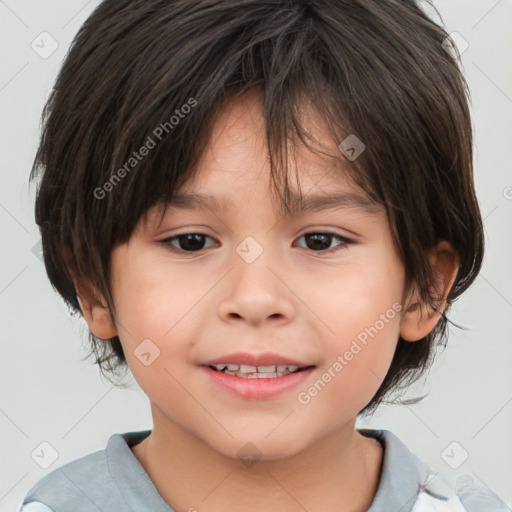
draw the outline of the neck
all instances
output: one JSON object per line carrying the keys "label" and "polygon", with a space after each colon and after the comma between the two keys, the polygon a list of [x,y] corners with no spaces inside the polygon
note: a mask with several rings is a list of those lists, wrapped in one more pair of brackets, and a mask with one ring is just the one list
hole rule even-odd
{"label": "neck", "polygon": [[252,465],[223,455],[167,419],[164,430],[161,423],[155,420],[153,432],[138,445],[132,447],[132,451],[150,477],[164,501],[177,511],[202,510],[213,512],[229,510],[248,512],[277,509],[283,512],[296,511],[299,505],[308,512],[332,510],[348,512],[363,512],[369,508],[376,494],[380,479],[383,452],[379,442],[355,432],[355,418],[342,428],[297,454],[277,460],[260,460]]}

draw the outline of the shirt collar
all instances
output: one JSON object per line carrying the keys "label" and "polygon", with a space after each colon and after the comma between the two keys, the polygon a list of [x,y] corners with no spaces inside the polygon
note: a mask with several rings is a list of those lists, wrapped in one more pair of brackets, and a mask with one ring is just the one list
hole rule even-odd
{"label": "shirt collar", "polygon": [[391,510],[395,512],[411,512],[420,492],[424,492],[442,501],[446,501],[453,495],[453,491],[443,479],[432,471],[428,465],[411,452],[401,440],[389,430],[357,429],[363,436],[375,438],[382,443],[384,451],[382,469],[380,481],[376,495],[370,507],[366,512],[387,512]]}
{"label": "shirt collar", "polygon": [[[435,497],[444,501],[448,500],[453,492],[441,478],[437,478],[427,464],[414,455],[391,431],[362,428],[357,430],[360,434],[377,439],[382,445],[384,450],[381,477],[375,498],[367,512],[411,512],[419,494],[422,490]],[[110,472],[127,504],[134,509],[149,509],[155,512],[175,512],[165,502],[144,469],[130,449],[131,446],[140,442],[150,434],[151,430],[113,434],[108,442],[106,451]]]}
{"label": "shirt collar", "polygon": [[140,442],[151,434],[150,430],[113,434],[108,441],[106,450],[108,463],[110,472],[124,499],[131,510],[150,510],[154,512],[175,512],[162,498],[146,471],[132,452],[130,447]]}

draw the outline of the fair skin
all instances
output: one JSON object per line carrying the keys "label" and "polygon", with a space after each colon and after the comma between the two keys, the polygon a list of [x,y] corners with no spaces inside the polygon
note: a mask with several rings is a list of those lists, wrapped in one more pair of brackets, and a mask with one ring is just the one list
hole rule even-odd
{"label": "fair skin", "polygon": [[[349,203],[284,218],[269,195],[269,171],[260,106],[255,95],[247,94],[228,104],[217,118],[209,148],[202,157],[197,174],[182,191],[227,198],[227,209],[168,209],[162,222],[154,209],[137,226],[129,242],[115,247],[112,257],[112,290],[117,313],[115,326],[100,303],[77,281],[81,308],[92,332],[104,340],[118,334],[133,376],[150,399],[154,425],[149,437],[131,449],[166,502],[177,511],[256,511],[278,509],[285,512],[298,510],[360,512],[370,507],[379,485],[383,453],[379,443],[355,431],[356,416],[375,394],[390,365],[399,335],[413,343],[432,331],[440,314],[418,303],[416,292],[405,288],[404,267],[394,245],[384,209],[379,205],[366,208]],[[200,366],[202,362],[238,351],[257,353],[272,351],[314,366],[303,383],[273,399],[250,400],[212,386]],[[302,149],[297,156],[303,195],[338,192],[364,195],[324,158]],[[307,405],[298,401],[298,394],[308,390],[332,365],[366,327],[374,326],[382,314],[389,314],[382,328]],[[454,281],[458,265],[456,253],[444,242],[429,254],[446,294]],[[201,250],[178,253],[171,250],[185,250],[177,239],[164,245],[163,240],[186,233],[202,233]],[[148,338],[161,352],[149,366],[142,364],[133,351]],[[250,235],[264,251],[250,264],[235,249]],[[262,459],[247,467],[236,453],[248,442],[255,446]],[[320,239],[322,246],[304,234],[328,232],[336,236]],[[389,313],[397,303],[402,306],[398,315]]]}

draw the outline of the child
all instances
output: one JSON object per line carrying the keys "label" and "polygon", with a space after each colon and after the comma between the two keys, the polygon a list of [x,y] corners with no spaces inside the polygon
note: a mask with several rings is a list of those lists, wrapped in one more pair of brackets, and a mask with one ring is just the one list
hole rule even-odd
{"label": "child", "polygon": [[78,32],[44,112],[44,130],[31,177],[42,176],[36,202],[36,220],[41,229],[45,264],[52,285],[89,324],[92,351],[105,376],[128,367],[151,402],[153,429],[111,435],[106,448],[53,470],[27,491],[22,512],[116,511],[342,511],[346,512],[499,511],[507,509],[490,490],[463,476],[454,490],[388,430],[355,429],[356,417],[371,413],[387,397],[411,383],[427,370],[437,344],[445,336],[446,310],[474,282],[483,258],[483,229],[472,178],[472,135],[465,83],[454,55],[446,50],[447,34],[411,0],[200,0],[105,0]]}

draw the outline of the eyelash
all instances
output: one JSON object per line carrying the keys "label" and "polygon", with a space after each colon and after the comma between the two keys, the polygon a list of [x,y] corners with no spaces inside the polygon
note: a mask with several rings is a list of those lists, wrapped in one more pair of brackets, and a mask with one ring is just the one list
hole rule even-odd
{"label": "eyelash", "polygon": [[[320,231],[316,232],[308,232],[301,235],[298,239],[308,235],[323,235],[339,239],[342,243],[331,249],[316,251],[310,249],[312,252],[322,254],[330,254],[346,248],[349,244],[353,243],[353,241],[345,237],[329,231]],[[202,233],[188,232],[173,236],[163,240],[160,242],[169,249],[174,252],[183,254],[184,253],[189,254],[200,253],[206,249],[202,249],[195,251],[189,251],[175,247],[176,246],[171,245],[173,241],[185,236],[192,235],[197,235],[208,238],[213,238]]]}

